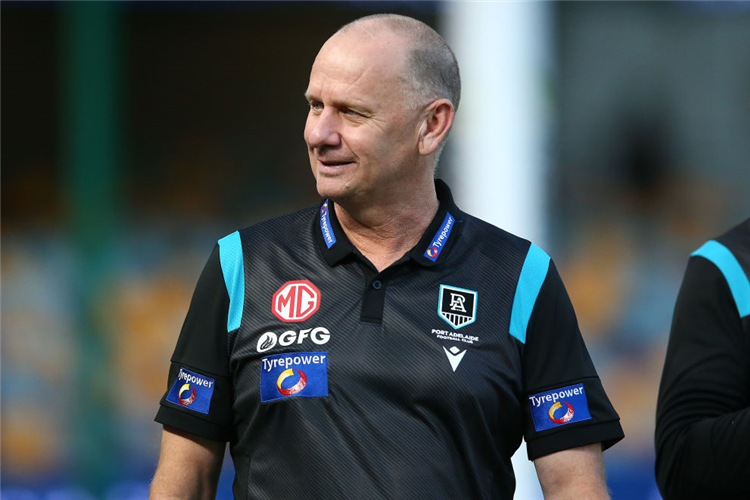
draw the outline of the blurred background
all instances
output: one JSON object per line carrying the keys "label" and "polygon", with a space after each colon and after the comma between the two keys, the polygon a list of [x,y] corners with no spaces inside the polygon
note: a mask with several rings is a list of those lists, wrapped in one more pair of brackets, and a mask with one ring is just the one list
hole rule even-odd
{"label": "blurred background", "polygon": [[[442,33],[457,52],[464,84],[462,107],[437,175],[448,180],[461,208],[538,243],[555,259],[577,311],[581,328],[608,393],[621,417],[627,439],[605,453],[613,498],[659,498],[653,477],[653,433],[656,396],[674,302],[690,251],[750,216],[750,2],[541,3],[319,2],[2,2],[2,6],[2,260],[1,487],[2,499],[145,499],[158,454],[161,427],[152,421],[165,387],[169,360],[198,275],[216,240],[240,227],[317,202],[302,135],[307,106],[302,95],[318,47],[342,24],[373,12],[397,12],[421,19]],[[539,498],[524,464],[519,465],[519,498]],[[227,459],[218,498],[231,498],[232,465]]]}

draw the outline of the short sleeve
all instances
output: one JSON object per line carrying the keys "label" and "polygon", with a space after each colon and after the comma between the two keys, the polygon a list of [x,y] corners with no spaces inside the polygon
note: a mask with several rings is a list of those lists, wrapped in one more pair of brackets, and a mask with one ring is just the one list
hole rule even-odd
{"label": "short sleeve", "polygon": [[189,309],[172,356],[168,379],[167,391],[162,398],[155,420],[161,424],[209,439],[223,441],[231,440],[232,404],[232,384],[229,368],[227,334],[230,300],[223,274],[219,245],[216,244],[203,270],[196,286]]}
{"label": "short sleeve", "polygon": [[528,323],[523,351],[523,375],[525,428],[524,435],[530,460],[565,449],[601,442],[604,450],[624,437],[618,415],[607,397],[587,350],[580,332],[573,307],[553,261],[549,261],[549,265],[539,269],[535,273],[547,273],[536,277],[538,294],[532,297],[533,305]]}
{"label": "short sleeve", "polygon": [[656,479],[664,498],[747,498],[750,490],[745,477],[750,467],[750,455],[747,450],[750,434],[750,343],[737,307],[727,280],[715,263],[701,256],[694,256],[689,260],[676,303],[658,399],[655,434],[656,448]]}

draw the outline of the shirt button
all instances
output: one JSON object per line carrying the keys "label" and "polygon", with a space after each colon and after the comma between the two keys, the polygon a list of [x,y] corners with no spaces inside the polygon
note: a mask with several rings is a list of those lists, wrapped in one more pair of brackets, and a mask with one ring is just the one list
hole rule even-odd
{"label": "shirt button", "polygon": [[382,288],[382,284],[379,280],[375,280],[372,284],[372,287],[377,290],[381,289]]}

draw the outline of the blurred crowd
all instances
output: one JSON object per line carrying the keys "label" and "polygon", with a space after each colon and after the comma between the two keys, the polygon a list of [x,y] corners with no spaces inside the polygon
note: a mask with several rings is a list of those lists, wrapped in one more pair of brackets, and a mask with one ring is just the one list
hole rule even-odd
{"label": "blurred crowd", "polygon": [[[2,297],[2,496],[9,499],[76,498],[143,498],[156,461],[161,428],[152,421],[165,387],[169,360],[198,276],[215,240],[242,226],[312,204],[317,201],[301,134],[307,108],[302,95],[315,49],[334,29],[355,17],[379,10],[400,11],[440,27],[440,4],[404,3],[267,4],[137,3],[118,5],[124,79],[120,92],[124,155],[110,207],[115,226],[92,253],[105,264],[92,266],[90,240],[75,235],[59,125],[64,120],[59,88],[65,71],[59,55],[64,4],[3,3]],[[555,119],[550,167],[550,253],[557,262],[601,378],[622,420],[627,439],[605,454],[614,498],[657,498],[653,476],[653,432],[657,390],[674,303],[689,253],[750,215],[750,9],[723,4],[554,4],[556,73],[550,76]],[[460,172],[447,153],[443,170]]]}

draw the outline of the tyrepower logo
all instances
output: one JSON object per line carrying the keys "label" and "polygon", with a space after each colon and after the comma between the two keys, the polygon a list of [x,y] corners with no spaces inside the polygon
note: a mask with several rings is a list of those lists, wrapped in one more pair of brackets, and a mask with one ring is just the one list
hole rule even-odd
{"label": "tyrepower logo", "polygon": [[320,305],[320,291],[310,282],[306,280],[300,281],[291,281],[286,283],[274,293],[272,303],[272,312],[279,319],[285,322],[301,322],[311,317],[318,309]]}

